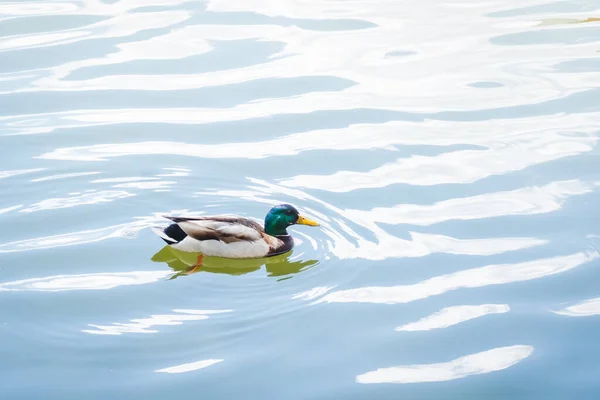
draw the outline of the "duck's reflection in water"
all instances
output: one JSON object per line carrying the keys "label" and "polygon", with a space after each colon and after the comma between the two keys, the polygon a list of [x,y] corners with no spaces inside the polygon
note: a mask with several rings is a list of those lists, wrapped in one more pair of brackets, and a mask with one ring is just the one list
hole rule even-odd
{"label": "duck's reflection in water", "polygon": [[201,272],[220,274],[237,275],[242,275],[260,270],[264,265],[268,276],[273,277],[283,277],[277,280],[290,279],[293,275],[306,270],[316,265],[318,260],[303,260],[291,261],[292,252],[266,258],[246,259],[229,259],[217,257],[202,256],[198,253],[183,252],[166,245],[152,257],[152,261],[165,263],[176,272],[170,279],[174,279],[179,277]]}

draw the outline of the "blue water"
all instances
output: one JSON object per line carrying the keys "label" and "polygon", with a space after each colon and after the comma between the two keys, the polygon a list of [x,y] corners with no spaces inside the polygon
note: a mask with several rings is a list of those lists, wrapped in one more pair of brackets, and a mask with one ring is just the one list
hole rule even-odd
{"label": "blue water", "polygon": [[[446,1],[216,0],[26,1],[0,2],[0,399],[254,399],[591,400],[600,398],[600,288],[600,149],[600,1]],[[196,256],[172,251],[148,228],[166,222],[162,214],[236,214],[262,220],[271,205],[289,202],[322,226],[291,228],[297,243],[293,253],[267,260],[212,260],[191,271]]]}

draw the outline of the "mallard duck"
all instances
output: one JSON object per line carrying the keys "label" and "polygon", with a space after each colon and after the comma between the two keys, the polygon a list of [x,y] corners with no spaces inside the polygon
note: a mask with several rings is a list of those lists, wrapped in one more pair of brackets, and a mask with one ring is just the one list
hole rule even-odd
{"label": "mallard duck", "polygon": [[[288,204],[281,204],[271,208],[264,219],[264,228],[258,223],[250,219],[242,217],[221,215],[184,217],[174,216],[163,216],[174,222],[165,228],[153,227],[152,230],[170,246],[180,251],[198,253],[202,255],[226,258],[258,258],[269,257],[285,253],[291,250],[294,245],[294,240],[287,231],[288,227],[295,224],[313,226],[320,226],[317,222],[301,216],[296,208]],[[198,261],[201,263],[201,256]]]}

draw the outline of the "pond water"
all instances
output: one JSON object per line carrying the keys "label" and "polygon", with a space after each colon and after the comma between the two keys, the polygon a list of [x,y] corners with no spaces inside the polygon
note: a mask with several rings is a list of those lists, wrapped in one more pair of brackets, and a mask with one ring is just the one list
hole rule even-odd
{"label": "pond water", "polygon": [[[305,0],[120,0],[1,1],[0,7],[0,399],[183,399],[344,400],[597,399],[600,393],[600,285],[600,150],[600,1],[496,0],[487,1]],[[291,253],[265,260],[209,260],[193,271],[195,255],[172,251],[149,227],[167,223],[163,214],[236,214],[262,221],[271,205],[286,202],[322,225],[291,227],[297,245]]]}

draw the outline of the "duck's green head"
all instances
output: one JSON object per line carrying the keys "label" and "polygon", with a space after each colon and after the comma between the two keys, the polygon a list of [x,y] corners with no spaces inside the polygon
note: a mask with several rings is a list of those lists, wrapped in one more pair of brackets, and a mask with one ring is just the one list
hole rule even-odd
{"label": "duck's green head", "polygon": [[296,224],[312,226],[320,226],[317,222],[311,220],[300,215],[296,208],[288,204],[282,204],[274,207],[269,211],[265,218],[265,232],[270,235],[274,236],[287,235],[287,228],[292,225]]}

